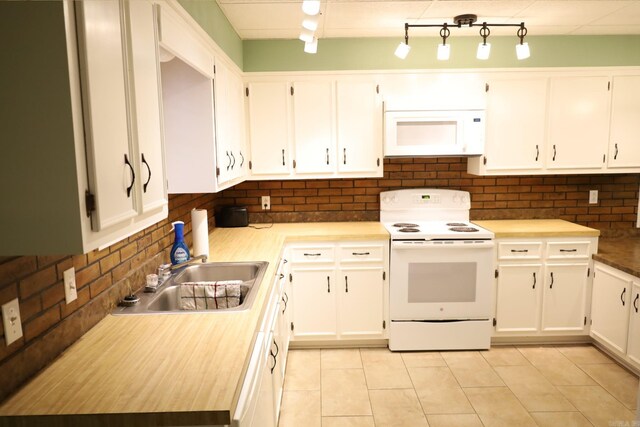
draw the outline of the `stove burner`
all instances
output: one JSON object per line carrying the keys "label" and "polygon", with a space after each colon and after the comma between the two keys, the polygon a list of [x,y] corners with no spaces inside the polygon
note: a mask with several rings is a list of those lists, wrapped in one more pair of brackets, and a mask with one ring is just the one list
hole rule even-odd
{"label": "stove burner", "polygon": [[418,225],[413,223],[397,223],[393,224],[394,227],[407,228],[405,227],[413,228],[418,227]]}
{"label": "stove burner", "polygon": [[476,232],[480,231],[476,228],[470,227],[453,227],[449,228],[450,231],[459,232]]}
{"label": "stove burner", "polygon": [[467,225],[466,223],[456,222],[453,222],[445,224],[450,227],[467,227]]}
{"label": "stove burner", "polygon": [[417,232],[421,231],[417,228],[411,227],[404,227],[397,230],[400,232],[408,232],[410,233]]}

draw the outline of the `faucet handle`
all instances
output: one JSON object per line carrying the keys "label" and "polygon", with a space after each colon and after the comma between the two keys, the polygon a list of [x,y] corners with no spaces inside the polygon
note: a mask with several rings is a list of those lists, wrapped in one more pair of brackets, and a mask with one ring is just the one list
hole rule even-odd
{"label": "faucet handle", "polygon": [[160,282],[163,282],[168,279],[171,275],[171,264],[161,264],[158,268],[158,276],[160,280]]}

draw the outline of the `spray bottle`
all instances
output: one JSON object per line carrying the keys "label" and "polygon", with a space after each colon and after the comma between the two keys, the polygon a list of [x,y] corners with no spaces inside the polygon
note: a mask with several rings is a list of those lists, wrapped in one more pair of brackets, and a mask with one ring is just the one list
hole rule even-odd
{"label": "spray bottle", "polygon": [[190,254],[189,249],[184,240],[184,221],[176,221],[172,223],[173,228],[171,229],[175,231],[175,240],[172,248],[170,254],[171,263],[174,265],[190,260]]}

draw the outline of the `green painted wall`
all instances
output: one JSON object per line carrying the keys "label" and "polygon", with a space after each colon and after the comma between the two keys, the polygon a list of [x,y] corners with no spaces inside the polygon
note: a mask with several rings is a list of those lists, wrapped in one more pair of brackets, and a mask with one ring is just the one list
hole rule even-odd
{"label": "green painted wall", "polygon": [[180,4],[239,67],[243,69],[243,43],[226,17],[215,0],[179,0]]}
{"label": "green painted wall", "polygon": [[359,38],[319,39],[317,55],[303,53],[303,42],[296,40],[247,40],[243,42],[244,72],[271,71],[375,70],[398,69],[479,68],[556,67],[599,66],[640,66],[640,35],[629,36],[531,36],[525,37],[531,48],[531,58],[519,62],[515,56],[515,45],[518,41],[517,37],[491,37],[492,50],[490,60],[479,61],[475,56],[480,37],[451,37],[451,60],[439,62],[436,58],[437,45],[440,41],[439,37],[419,38],[410,38],[409,43],[412,49],[405,61],[394,56],[395,49],[402,38]]}

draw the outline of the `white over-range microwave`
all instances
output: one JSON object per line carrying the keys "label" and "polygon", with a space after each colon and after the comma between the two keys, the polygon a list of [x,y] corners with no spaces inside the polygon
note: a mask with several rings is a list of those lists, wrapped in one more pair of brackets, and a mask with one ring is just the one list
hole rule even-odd
{"label": "white over-range microwave", "polygon": [[485,133],[485,110],[397,110],[385,109],[385,126],[384,157],[421,156],[471,156],[483,154]]}

